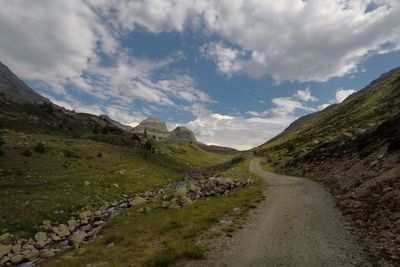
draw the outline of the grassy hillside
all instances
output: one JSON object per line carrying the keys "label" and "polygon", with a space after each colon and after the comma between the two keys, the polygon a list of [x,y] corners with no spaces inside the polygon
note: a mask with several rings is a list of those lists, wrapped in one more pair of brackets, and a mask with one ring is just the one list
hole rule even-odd
{"label": "grassy hillside", "polygon": [[324,110],[301,118],[295,122],[281,134],[254,150],[265,158],[265,167],[271,170],[293,175],[309,177],[325,184],[335,197],[338,205],[343,213],[352,224],[373,263],[377,266],[399,266],[400,260],[399,236],[400,232],[399,224],[400,204],[400,176],[399,172],[400,152],[400,67],[385,74],[365,88],[347,98],[343,103],[331,106]]}
{"label": "grassy hillside", "polygon": [[275,138],[255,149],[256,152],[269,158],[276,164],[283,164],[290,159],[306,153],[310,151],[314,148],[324,143],[340,138],[344,135],[351,136],[371,131],[381,123],[400,112],[400,67],[383,75],[365,88],[347,98],[343,103],[330,106],[324,110],[304,117],[296,121],[281,134]]}
{"label": "grassy hillside", "polygon": [[[183,178],[185,173],[195,166],[207,167],[230,159],[230,157],[209,153],[185,144],[175,144],[174,148],[159,154],[148,153],[140,148],[127,148],[93,140],[70,138],[54,135],[49,135],[38,133],[29,133],[11,130],[3,130],[2,139],[4,143],[1,149],[3,154],[0,159],[0,231],[7,231],[24,235],[37,231],[36,227],[45,219],[64,223],[72,214],[82,208],[91,209],[98,208],[106,202],[122,199],[126,195],[131,197],[140,192]],[[36,153],[35,148],[39,143],[44,144],[45,151]]]}

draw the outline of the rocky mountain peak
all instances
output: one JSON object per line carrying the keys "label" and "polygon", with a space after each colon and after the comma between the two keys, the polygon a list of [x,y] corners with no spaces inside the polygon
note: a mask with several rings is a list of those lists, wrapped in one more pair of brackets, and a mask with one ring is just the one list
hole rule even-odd
{"label": "rocky mountain peak", "polygon": [[183,126],[178,126],[171,132],[169,137],[172,139],[186,140],[189,141],[196,141],[196,139],[192,131]]}

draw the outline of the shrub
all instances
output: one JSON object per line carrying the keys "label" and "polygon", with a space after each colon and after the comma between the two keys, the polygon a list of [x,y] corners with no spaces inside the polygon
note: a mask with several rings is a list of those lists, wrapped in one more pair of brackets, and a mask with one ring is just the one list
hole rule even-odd
{"label": "shrub", "polygon": [[80,156],[76,153],[72,151],[66,150],[64,150],[63,153],[65,157],[70,158],[80,158]]}
{"label": "shrub", "polygon": [[102,156],[102,153],[98,153],[97,156],[98,158],[102,158],[103,154]]}
{"label": "shrub", "polygon": [[32,153],[30,149],[27,149],[23,151],[22,154],[23,156],[30,157],[32,156]]}
{"label": "shrub", "polygon": [[0,157],[4,156],[5,154],[4,150],[0,149]]}
{"label": "shrub", "polygon": [[39,144],[38,142],[34,148],[34,150],[38,153],[42,153],[46,152],[46,148],[44,144],[45,143],[39,142]]}

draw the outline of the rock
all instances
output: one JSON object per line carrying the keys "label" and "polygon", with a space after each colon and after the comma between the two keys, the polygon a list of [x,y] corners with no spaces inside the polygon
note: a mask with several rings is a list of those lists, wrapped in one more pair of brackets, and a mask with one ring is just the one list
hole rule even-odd
{"label": "rock", "polygon": [[186,185],[184,185],[180,187],[176,190],[176,194],[179,195],[181,195],[182,196],[187,194],[188,192],[187,187],[186,189]]}
{"label": "rock", "polygon": [[24,258],[25,258],[31,261],[38,257],[39,255],[39,251],[37,249],[33,248],[33,249],[24,253]]}
{"label": "rock", "polygon": [[146,202],[146,199],[142,197],[138,196],[136,197],[132,200],[130,201],[130,205],[132,206],[136,206],[145,202]]}
{"label": "rock", "polygon": [[68,224],[68,229],[70,232],[74,231],[77,225],[77,221],[74,219],[70,219],[69,221],[68,219],[67,226]]}
{"label": "rock", "polygon": [[55,252],[52,250],[44,250],[41,254],[41,256],[45,258],[49,258],[55,256]]}
{"label": "rock", "polygon": [[22,255],[13,255],[15,256],[11,257],[10,261],[14,264],[18,264],[24,260],[24,256]]}
{"label": "rock", "polygon": [[89,181],[85,181],[84,184],[85,186],[89,186],[90,184],[90,182]]}
{"label": "rock", "polygon": [[11,250],[12,246],[10,245],[8,245],[0,244],[0,259],[6,255],[11,252]]}
{"label": "rock", "polygon": [[116,188],[120,188],[119,187],[118,183],[113,183],[112,186]]}
{"label": "rock", "polygon": [[5,233],[1,235],[0,236],[0,242],[3,242],[10,238],[10,234],[9,233]]}
{"label": "rock", "polygon": [[121,169],[116,172],[118,175],[125,175],[127,171],[125,169]]}
{"label": "rock", "polygon": [[42,248],[50,242],[50,240],[48,238],[47,234],[44,232],[39,232],[35,234],[36,246],[40,248]]}
{"label": "rock", "polygon": [[89,210],[85,210],[87,211],[84,211],[80,213],[79,214],[79,218],[81,219],[81,223],[83,224],[87,224],[88,223],[91,216],[92,216],[92,212]]}
{"label": "rock", "polygon": [[4,264],[10,260],[11,259],[7,256],[6,256],[2,258],[0,258],[0,266],[6,265]]}
{"label": "rock", "polygon": [[83,231],[79,231],[79,232],[73,235],[70,239],[70,240],[72,244],[75,249],[79,249],[80,244],[82,243],[87,236],[87,234]]}
{"label": "rock", "polygon": [[16,243],[16,244],[12,246],[12,252],[16,254],[19,254],[21,251],[21,243]]}
{"label": "rock", "polygon": [[58,236],[62,238],[70,235],[70,231],[68,229],[67,225],[63,224],[61,224],[57,227],[53,227],[52,229],[54,233],[58,235]]}
{"label": "rock", "polygon": [[52,226],[51,225],[51,221],[49,220],[44,220],[42,223],[42,228],[45,230],[50,230]]}
{"label": "rock", "polygon": [[164,208],[169,208],[170,204],[171,204],[170,201],[163,201],[161,207]]}
{"label": "rock", "polygon": [[108,244],[107,243],[107,248],[112,248],[116,245],[112,242]]}
{"label": "rock", "polygon": [[238,213],[242,210],[239,208],[235,208],[234,207],[233,212]]}
{"label": "rock", "polygon": [[94,228],[86,234],[88,235],[86,236],[90,237],[95,236],[99,233],[102,228],[102,226],[97,226],[99,227]]}
{"label": "rock", "polygon": [[52,235],[51,233],[51,239],[55,242],[57,242],[61,240],[61,239],[57,234],[53,233]]}

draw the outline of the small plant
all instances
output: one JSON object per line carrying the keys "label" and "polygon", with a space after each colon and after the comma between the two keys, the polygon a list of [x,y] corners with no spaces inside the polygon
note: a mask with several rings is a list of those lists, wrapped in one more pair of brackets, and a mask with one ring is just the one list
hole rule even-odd
{"label": "small plant", "polygon": [[102,158],[103,157],[102,153],[98,153],[97,156],[98,158]]}
{"label": "small plant", "polygon": [[79,154],[76,153],[72,151],[66,150],[64,151],[63,152],[64,156],[68,158],[80,158]]}
{"label": "small plant", "polygon": [[5,154],[4,150],[0,149],[0,157],[4,156]]}
{"label": "small plant", "polygon": [[44,143],[43,142],[39,142],[39,144],[38,142],[34,148],[34,150],[38,153],[45,153],[46,151],[46,147]]}
{"label": "small plant", "polygon": [[23,151],[22,154],[23,156],[30,157],[32,156],[32,153],[30,149],[27,149]]}

